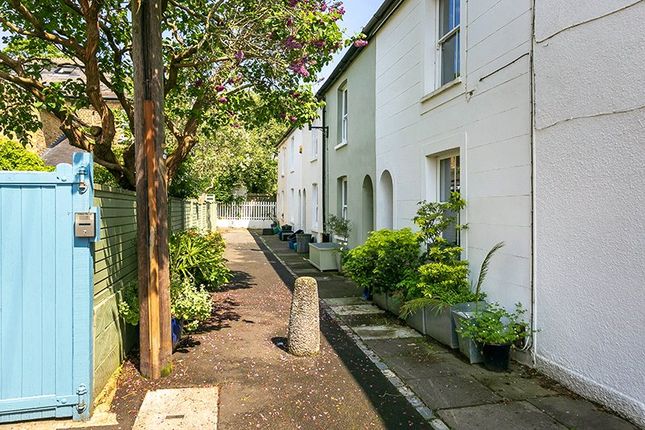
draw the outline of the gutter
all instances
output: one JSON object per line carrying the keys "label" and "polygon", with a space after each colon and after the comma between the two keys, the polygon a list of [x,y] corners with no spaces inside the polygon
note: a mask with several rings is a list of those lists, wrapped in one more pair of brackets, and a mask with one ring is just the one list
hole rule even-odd
{"label": "gutter", "polygon": [[536,145],[535,102],[536,98],[535,81],[535,72],[534,57],[536,44],[535,31],[536,11],[536,0],[531,0],[532,15],[531,24],[532,40],[529,59],[530,61],[530,98],[531,144],[531,236],[531,329],[532,329],[530,346],[532,363],[534,368],[537,364],[537,354],[536,350],[537,340],[537,278],[536,274],[537,260],[537,247],[536,243],[537,237],[536,225],[537,221],[536,216],[536,177],[537,173],[536,164]]}

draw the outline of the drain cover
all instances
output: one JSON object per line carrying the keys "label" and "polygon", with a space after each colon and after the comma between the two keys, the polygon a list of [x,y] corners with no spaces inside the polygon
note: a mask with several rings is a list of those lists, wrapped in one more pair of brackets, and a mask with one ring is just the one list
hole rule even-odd
{"label": "drain cover", "polygon": [[178,430],[217,429],[218,399],[218,388],[214,387],[203,388],[170,389],[151,391],[146,394],[132,430]]}

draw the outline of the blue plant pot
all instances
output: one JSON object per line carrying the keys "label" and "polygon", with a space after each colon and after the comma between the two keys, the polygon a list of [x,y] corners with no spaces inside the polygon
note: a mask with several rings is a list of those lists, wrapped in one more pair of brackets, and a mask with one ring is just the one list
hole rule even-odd
{"label": "blue plant pot", "polygon": [[183,332],[183,322],[178,319],[172,317],[171,321],[171,325],[172,345],[173,349],[174,349],[181,339]]}

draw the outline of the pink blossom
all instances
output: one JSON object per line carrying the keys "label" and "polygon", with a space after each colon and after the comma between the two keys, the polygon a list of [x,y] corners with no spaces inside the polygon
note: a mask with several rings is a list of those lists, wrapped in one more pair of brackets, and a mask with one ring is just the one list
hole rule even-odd
{"label": "pink blossom", "polygon": [[245,57],[245,55],[243,51],[238,51],[235,53],[235,57],[238,62],[242,61]]}
{"label": "pink blossom", "polygon": [[354,42],[354,46],[358,48],[361,48],[367,46],[369,42],[368,41],[363,39],[359,39]]}
{"label": "pink blossom", "polygon": [[226,87],[225,86],[220,84],[221,85],[217,85],[215,88],[217,92],[221,92],[225,90]]}
{"label": "pink blossom", "polygon": [[292,17],[288,17],[286,23],[287,26],[289,27],[293,26],[293,19]]}
{"label": "pink blossom", "polygon": [[286,40],[285,38],[284,44],[287,48],[292,49],[300,49],[302,48],[302,44],[297,41],[293,36],[288,36]]}
{"label": "pink blossom", "polygon": [[223,96],[218,99],[218,100],[220,103],[224,103],[223,104],[228,102],[228,98],[224,96]]}
{"label": "pink blossom", "polygon": [[323,40],[316,40],[312,42],[313,45],[318,48],[323,48],[325,45],[325,41]]}
{"label": "pink blossom", "polygon": [[289,119],[291,123],[292,121],[292,123],[297,121],[297,117],[293,116],[290,116]]}

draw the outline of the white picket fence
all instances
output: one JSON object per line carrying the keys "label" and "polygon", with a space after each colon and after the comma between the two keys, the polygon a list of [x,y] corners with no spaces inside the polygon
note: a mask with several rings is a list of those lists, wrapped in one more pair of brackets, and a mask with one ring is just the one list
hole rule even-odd
{"label": "white picket fence", "polygon": [[276,210],[276,205],[275,201],[247,201],[239,203],[217,203],[217,223],[218,227],[253,228],[265,228],[269,227]]}

